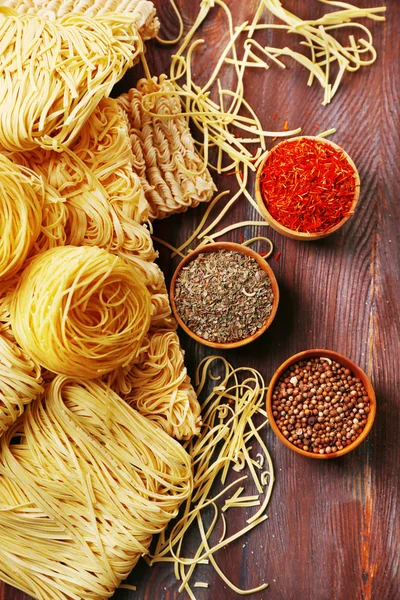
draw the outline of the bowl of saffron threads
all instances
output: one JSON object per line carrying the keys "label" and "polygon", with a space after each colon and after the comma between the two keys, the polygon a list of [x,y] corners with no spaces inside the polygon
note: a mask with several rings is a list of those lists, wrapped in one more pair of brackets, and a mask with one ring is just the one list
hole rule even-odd
{"label": "bowl of saffron threads", "polygon": [[278,143],[267,155],[258,168],[256,179],[256,198],[261,213],[270,226],[283,235],[292,239],[310,241],[323,238],[333,233],[343,226],[354,212],[359,198],[360,190],[360,179],[356,166],[348,154],[338,145],[329,140],[312,136],[300,136]]}

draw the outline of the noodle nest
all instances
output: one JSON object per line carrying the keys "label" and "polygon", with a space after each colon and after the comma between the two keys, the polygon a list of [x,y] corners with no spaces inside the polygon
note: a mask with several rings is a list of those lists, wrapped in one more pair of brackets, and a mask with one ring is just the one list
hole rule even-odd
{"label": "noodle nest", "polygon": [[44,201],[44,190],[42,181],[31,171],[15,165],[6,157],[0,154],[0,280],[12,278],[21,268],[40,232],[42,219],[42,209]]}
{"label": "noodle nest", "polygon": [[13,297],[10,312],[13,332],[19,345],[37,362],[55,373],[93,378],[130,363],[138,354],[144,337],[150,327],[151,309],[150,295],[140,270],[102,249],[88,246],[80,247],[66,246],[51,249],[35,257],[23,273]]}
{"label": "noodle nest", "polygon": [[142,48],[142,41],[137,32],[133,18],[127,14],[109,14],[91,18],[85,15],[70,14],[53,21],[40,16],[27,14],[20,15],[10,9],[0,9],[0,147],[9,151],[30,150],[38,145],[44,148],[60,150],[72,142],[87,119],[103,97],[109,95],[114,85],[134,62]]}
{"label": "noodle nest", "polygon": [[47,389],[44,397],[29,405],[23,416],[3,437],[0,444],[0,579],[41,600],[70,599],[102,600],[111,596],[121,581],[127,577],[141,555],[147,553],[153,535],[162,531],[170,519],[177,515],[180,503],[188,497],[192,489],[191,460],[181,445],[125,403],[105,385],[91,381],[81,382],[72,378],[57,376]]}

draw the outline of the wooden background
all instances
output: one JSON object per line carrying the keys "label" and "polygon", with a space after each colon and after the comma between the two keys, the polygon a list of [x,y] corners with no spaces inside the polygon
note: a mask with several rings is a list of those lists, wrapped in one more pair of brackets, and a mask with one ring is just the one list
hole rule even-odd
{"label": "wooden background", "polygon": [[[350,455],[333,461],[317,461],[299,457],[281,444],[270,430],[263,431],[276,468],[276,483],[268,511],[269,519],[243,540],[216,554],[221,568],[238,586],[251,587],[267,581],[269,589],[247,597],[251,600],[396,600],[400,599],[399,544],[400,487],[399,468],[400,401],[399,336],[400,285],[399,270],[400,169],[399,114],[398,110],[400,5],[397,0],[386,0],[389,20],[385,24],[371,23],[379,60],[370,68],[346,75],[338,94],[327,108],[322,106],[322,89],[317,85],[306,87],[308,73],[288,58],[286,72],[274,66],[268,72],[254,71],[248,74],[246,98],[258,111],[265,129],[281,130],[286,119],[290,129],[301,125],[304,134],[312,135],[335,126],[338,132],[331,138],[347,150],[359,168],[361,179],[361,198],[356,214],[341,231],[322,241],[309,244],[292,241],[264,228],[281,254],[280,261],[270,260],[281,290],[281,303],[272,328],[253,345],[224,354],[235,366],[250,365],[260,370],[267,382],[281,362],[296,352],[313,347],[329,348],[345,354],[358,363],[372,379],[377,394],[378,408],[375,425],[366,442]],[[137,592],[117,591],[117,600],[173,600],[188,597],[179,593],[171,565],[158,565],[151,569],[141,563],[128,582],[137,585]],[[208,45],[197,53],[196,70],[200,77],[209,74],[226,39],[226,22],[220,9],[214,9],[201,30]],[[204,211],[200,208],[156,224],[156,234],[176,245],[186,239]],[[238,597],[217,576],[210,566],[203,566],[193,580],[209,581],[209,590],[195,590],[199,600],[233,600]],[[172,49],[149,42],[147,56],[154,75],[167,72]],[[285,7],[308,19],[325,9],[316,0],[284,0]],[[182,334],[182,343],[186,351],[186,361],[191,374],[199,360],[213,351],[198,345]],[[168,0],[157,0],[163,35],[173,36],[178,28]],[[259,217],[244,199],[240,199],[221,225]],[[257,4],[256,0],[229,0],[237,25],[249,17]],[[178,0],[186,25],[193,23],[198,7],[197,0]],[[28,597],[0,583],[0,600],[23,600]],[[169,260],[169,253],[161,251],[160,263],[169,279],[177,263]],[[288,43],[283,32],[268,33],[270,45],[282,46]],[[118,90],[126,90],[137,81],[138,69],[130,72]],[[236,187],[231,176],[217,179],[218,190]],[[246,240],[261,230],[252,227],[242,232]],[[239,242],[239,230],[223,238]],[[378,5],[370,0],[357,0],[359,6]],[[235,519],[235,510],[228,512],[229,519]]]}

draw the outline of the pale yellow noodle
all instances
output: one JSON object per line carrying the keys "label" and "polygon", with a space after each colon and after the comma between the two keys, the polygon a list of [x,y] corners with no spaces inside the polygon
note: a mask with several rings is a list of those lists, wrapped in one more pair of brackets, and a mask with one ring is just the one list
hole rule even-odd
{"label": "pale yellow noodle", "polygon": [[31,359],[14,343],[0,335],[0,436],[22,415],[27,404],[33,401],[43,392],[43,388],[41,384],[41,368]]}
{"label": "pale yellow noodle", "polygon": [[[173,213],[185,211],[189,207],[196,207],[199,203],[211,200],[215,187],[202,159],[196,151],[188,125],[181,113],[179,96],[175,95],[173,84],[162,75],[159,81],[155,78],[149,81],[145,79],[139,81],[136,88],[132,88],[128,93],[121,96],[118,100],[127,113],[130,123],[130,135],[134,160],[133,168],[141,178],[150,209],[150,218],[163,218]],[[147,101],[154,92],[157,94],[151,97],[152,108],[151,112],[164,117],[160,119],[149,114]]]}
{"label": "pale yellow noodle", "polygon": [[7,9],[0,9],[0,147],[10,151],[29,150],[39,146],[49,150],[61,150],[63,145],[70,145],[89,116],[103,97],[109,95],[114,85],[134,63],[142,49],[142,40],[136,29],[134,18],[128,14],[108,14],[91,17],[72,13],[54,20],[49,20],[41,16],[17,13]]}
{"label": "pale yellow noodle", "polygon": [[100,248],[86,246],[80,247],[66,246],[51,249],[35,257],[23,273],[11,302],[11,321],[13,332],[20,346],[37,362],[55,373],[70,374],[90,378],[94,378],[131,362],[138,354],[144,337],[150,325],[151,311],[150,295],[140,270]]}
{"label": "pale yellow noodle", "polygon": [[157,329],[147,335],[138,362],[120,372],[119,376],[111,387],[126,401],[144,415],[158,424],[170,435],[179,439],[189,439],[200,432],[200,407],[185,367],[178,336],[174,330],[162,329]]}
{"label": "pale yellow noodle", "polygon": [[177,36],[173,39],[164,39],[157,35],[156,38],[159,42],[167,45],[171,45],[175,44],[180,41],[183,35],[184,27],[183,19],[179,10],[174,0],[169,0],[171,6],[177,18],[179,27],[179,32]]}
{"label": "pale yellow noodle", "polygon": [[16,341],[12,331],[10,309],[12,296],[15,288],[18,282],[18,275],[11,279],[0,281],[0,334],[9,340],[14,343]]}
{"label": "pale yellow noodle", "polygon": [[45,398],[29,405],[23,416],[1,439],[0,448],[0,579],[41,600],[59,600],[70,599],[103,600],[112,596],[119,583],[127,577],[141,555],[146,554],[153,535],[161,532],[171,518],[177,515],[180,503],[189,496],[192,486],[190,458],[181,445],[125,403],[104,384],[59,376],[47,387]]}
{"label": "pale yellow noodle", "polygon": [[139,177],[133,170],[134,158],[129,137],[129,123],[127,114],[113,98],[103,98],[90,117],[79,132],[79,136],[72,147],[73,151],[92,172],[102,185],[108,194],[109,200],[118,216],[123,228],[129,230],[129,224],[133,221],[140,223],[147,221],[149,209]]}
{"label": "pale yellow noodle", "polygon": [[42,214],[45,197],[43,180],[30,170],[19,166],[0,153],[0,280],[12,278],[20,269],[40,234],[42,219]]}
{"label": "pale yellow noodle", "polygon": [[[169,530],[161,534],[150,563],[173,562],[176,577],[181,580],[180,591],[184,590],[195,599],[190,583],[196,567],[207,559],[229,587],[238,594],[247,594],[266,589],[264,583],[252,590],[242,590],[232,583],[220,569],[214,558],[215,553],[265,521],[267,517],[265,513],[271,496],[274,479],[273,465],[266,446],[258,432],[267,422],[257,426],[253,423],[259,414],[264,416],[265,386],[262,376],[252,368],[235,368],[222,357],[210,356],[202,360],[196,372],[197,393],[202,395],[202,417],[203,423],[200,436],[187,443],[186,447],[192,459],[194,478],[193,492],[186,502],[179,518]],[[242,463],[241,468],[247,467],[258,495],[241,495],[245,488],[241,486],[223,506],[217,503],[233,486],[248,479],[246,475],[226,484],[228,473]],[[224,510],[232,508],[250,508],[258,505],[258,511],[248,519],[246,527],[227,537]],[[250,442],[259,444],[260,450],[256,457],[262,456],[268,467],[260,481],[254,469],[255,460],[250,456]],[[184,542],[191,533],[194,527],[200,535],[201,542],[193,553],[188,557]],[[206,532],[202,520],[204,508],[214,507],[214,519]],[[211,543],[211,537],[220,517],[224,534]],[[209,384],[209,380],[215,380],[214,371],[220,366],[221,377],[217,384]],[[223,489],[217,493],[212,489],[219,478]]]}
{"label": "pale yellow noodle", "polygon": [[[119,255],[129,261],[134,255],[151,262],[157,255],[154,250],[148,227],[138,221],[147,216],[147,205],[139,179],[132,172],[132,179],[123,175],[132,168],[128,160],[113,160],[106,143],[103,147],[100,140],[89,138],[95,136],[97,131],[92,124],[93,119],[89,119],[84,129],[86,146],[79,137],[76,151],[71,149],[61,152],[47,151],[40,148],[26,153],[15,153],[12,158],[23,164],[28,165],[47,182],[65,202],[62,218],[64,231],[63,244],[99,246]],[[119,152],[117,140],[113,139],[112,146],[113,153],[124,155],[124,146]],[[120,118],[118,109],[115,114]],[[113,108],[117,108],[113,100]],[[110,124],[106,119],[105,124]]]}
{"label": "pale yellow noodle", "polygon": [[154,5],[151,1],[147,0],[2,0],[4,5],[16,9],[20,14],[24,13],[37,14],[47,18],[52,19],[74,13],[86,14],[88,16],[101,15],[109,12],[114,13],[127,13],[133,17],[135,25],[143,40],[155,37],[159,29],[159,24]]}

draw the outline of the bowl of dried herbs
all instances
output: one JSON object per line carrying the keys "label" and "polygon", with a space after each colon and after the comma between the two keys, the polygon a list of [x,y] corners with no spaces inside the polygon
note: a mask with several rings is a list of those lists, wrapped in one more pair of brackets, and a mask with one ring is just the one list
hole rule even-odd
{"label": "bowl of dried herbs", "polygon": [[279,288],[274,274],[270,266],[262,256],[250,248],[239,244],[227,242],[220,242],[206,245],[194,250],[184,258],[178,266],[171,281],[170,296],[172,309],[178,323],[185,332],[198,342],[214,348],[234,348],[248,344],[264,333],[272,323],[278,307],[279,299]]}

